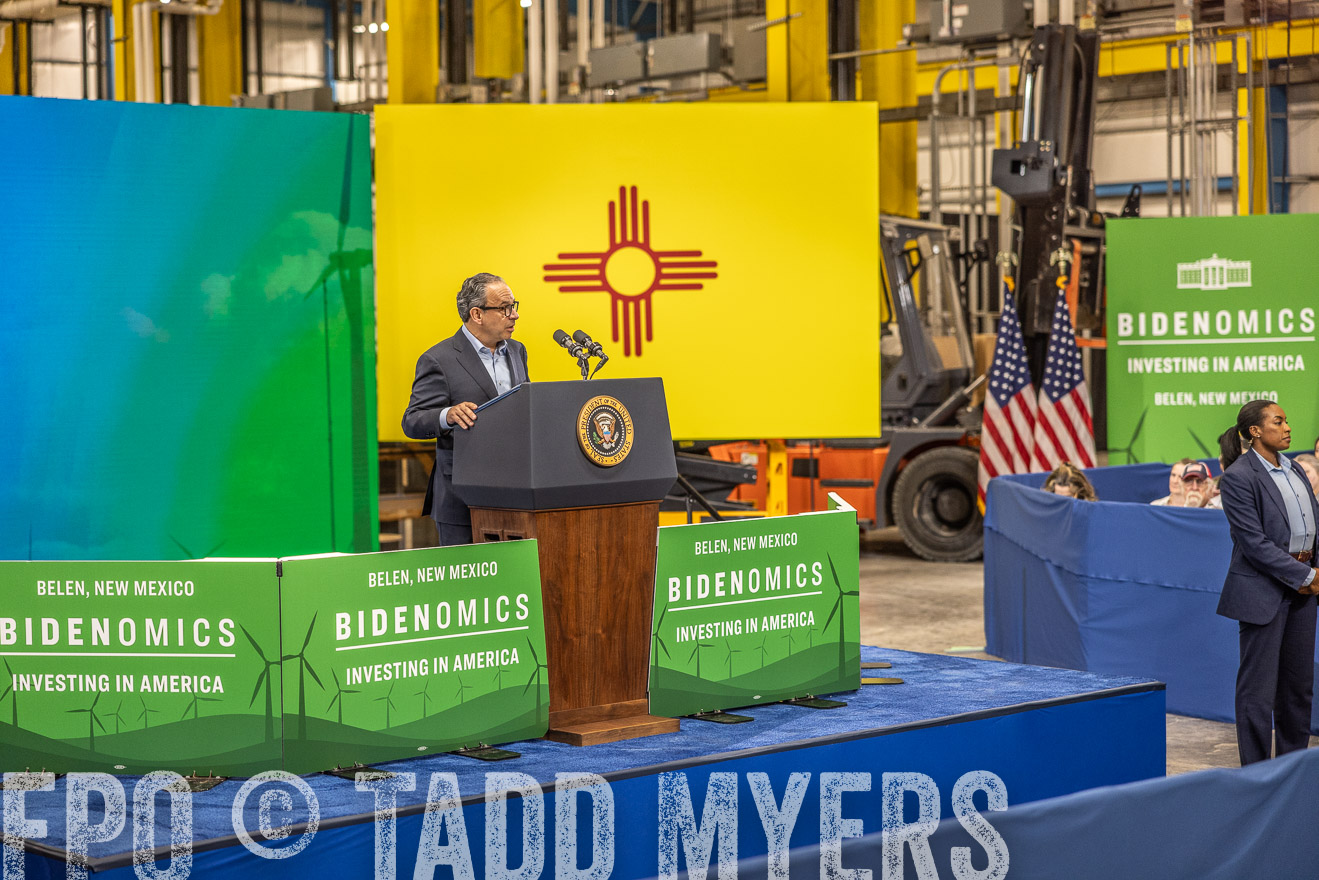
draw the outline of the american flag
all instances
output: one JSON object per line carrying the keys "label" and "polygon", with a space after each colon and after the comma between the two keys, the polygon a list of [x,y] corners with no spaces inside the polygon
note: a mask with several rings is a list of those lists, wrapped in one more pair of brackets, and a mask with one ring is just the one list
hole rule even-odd
{"label": "american flag", "polygon": [[983,511],[987,484],[990,479],[1003,474],[1022,473],[1036,469],[1033,454],[1037,409],[1036,394],[1031,381],[1022,331],[1012,294],[1005,285],[1003,296],[1003,306],[985,400],[978,481],[979,504]]}
{"label": "american flag", "polygon": [[1089,393],[1085,381],[1080,353],[1078,349],[1064,292],[1059,289],[1039,398],[1039,412],[1035,432],[1035,455],[1041,469],[1050,470],[1065,459],[1082,468],[1094,468],[1096,459]]}

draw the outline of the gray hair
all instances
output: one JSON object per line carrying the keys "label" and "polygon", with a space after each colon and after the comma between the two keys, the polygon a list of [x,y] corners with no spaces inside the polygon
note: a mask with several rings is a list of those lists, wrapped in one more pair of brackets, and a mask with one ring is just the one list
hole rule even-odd
{"label": "gray hair", "polygon": [[457,306],[460,319],[464,324],[468,322],[472,308],[485,305],[487,287],[492,283],[504,283],[501,277],[488,273],[479,273],[464,280],[457,296]]}

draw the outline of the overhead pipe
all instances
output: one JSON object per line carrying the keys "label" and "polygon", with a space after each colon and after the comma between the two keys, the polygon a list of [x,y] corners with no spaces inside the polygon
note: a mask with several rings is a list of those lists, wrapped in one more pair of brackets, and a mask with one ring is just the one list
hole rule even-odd
{"label": "overhead pipe", "polygon": [[545,55],[544,53],[546,103],[554,104],[558,102],[559,92],[559,41],[558,0],[540,0],[544,11],[544,23]]}
{"label": "overhead pipe", "polygon": [[[590,44],[591,48],[603,48],[605,44],[605,0],[590,0],[589,5],[590,9],[591,31]],[[590,100],[597,103],[603,101],[603,89],[595,88],[590,91]],[[578,0],[579,9],[588,4],[586,0]]]}
{"label": "overhead pipe", "polygon": [[542,95],[544,68],[543,55],[542,14],[541,7],[543,0],[530,0],[530,4],[527,8],[528,60],[528,77],[529,103],[538,104],[542,102]]}
{"label": "overhead pipe", "polygon": [[209,2],[204,3],[188,2],[184,0],[144,0],[137,5],[148,6],[157,6],[161,13],[200,16],[212,16],[217,14],[222,10],[223,0],[217,0],[213,3]]}
{"label": "overhead pipe", "polygon": [[152,15],[155,11],[178,15],[214,15],[221,11],[223,0],[205,3],[187,2],[183,0],[143,0],[132,7],[134,26],[133,36],[135,101],[145,103],[156,103],[161,99],[157,89],[158,81],[158,65],[153,50],[157,44],[156,33],[156,22]]}
{"label": "overhead pipe", "polygon": [[155,21],[151,14],[151,8],[154,4],[150,2],[141,2],[133,6],[131,14],[133,23],[132,42],[134,61],[134,100],[143,103],[156,103],[158,99],[156,88],[157,83],[155,58],[152,51],[156,44]]}
{"label": "overhead pipe", "polygon": [[14,21],[49,20],[54,18],[57,10],[66,9],[71,13],[76,9],[86,6],[110,6],[112,0],[88,0],[77,3],[67,3],[62,0],[3,0],[0,4],[0,19]]}
{"label": "overhead pipe", "polygon": [[[382,67],[380,59],[380,44],[379,32],[373,35],[368,32],[367,36],[364,40],[364,62],[366,66],[367,97],[383,99],[385,95],[385,84],[386,74]],[[364,0],[364,21],[373,22],[378,20],[376,0]]]}
{"label": "overhead pipe", "polygon": [[[365,31],[361,41],[362,61],[360,68],[361,91],[360,95],[362,100],[367,101],[375,97],[374,47],[375,41],[369,31]],[[375,20],[372,0],[362,0],[362,23],[368,23]]]}
{"label": "overhead pipe", "polygon": [[579,0],[577,7],[576,20],[577,30],[576,39],[577,61],[580,90],[578,101],[584,101],[586,93],[586,70],[590,45],[591,26],[587,0]]}

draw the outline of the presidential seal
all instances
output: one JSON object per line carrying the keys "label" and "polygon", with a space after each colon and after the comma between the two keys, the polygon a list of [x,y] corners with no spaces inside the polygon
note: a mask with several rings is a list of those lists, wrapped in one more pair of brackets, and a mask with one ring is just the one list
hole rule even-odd
{"label": "presidential seal", "polygon": [[588,400],[581,409],[577,422],[579,443],[586,456],[598,466],[611,467],[623,461],[631,451],[634,431],[632,419],[626,407],[617,398],[601,395]]}

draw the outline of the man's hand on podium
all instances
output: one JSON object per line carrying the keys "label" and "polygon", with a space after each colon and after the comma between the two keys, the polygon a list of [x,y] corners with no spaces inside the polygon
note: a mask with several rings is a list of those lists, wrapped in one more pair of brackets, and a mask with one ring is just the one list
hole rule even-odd
{"label": "man's hand on podium", "polygon": [[448,412],[447,421],[451,425],[467,429],[473,425],[477,417],[475,404],[471,402],[462,402],[451,407]]}

